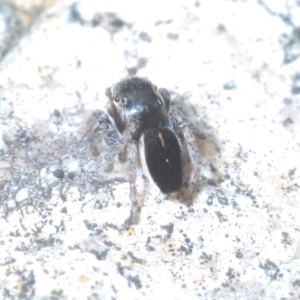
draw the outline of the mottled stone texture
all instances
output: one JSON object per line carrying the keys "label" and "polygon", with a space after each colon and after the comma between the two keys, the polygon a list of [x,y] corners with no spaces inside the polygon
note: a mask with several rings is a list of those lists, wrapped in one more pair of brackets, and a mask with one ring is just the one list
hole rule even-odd
{"label": "mottled stone texture", "polygon": [[[300,299],[300,166],[299,161],[300,137],[300,4],[298,0],[198,1],[117,1],[68,0],[64,1],[0,1],[0,298],[11,299]],[[149,78],[156,86],[171,89],[172,103],[181,105],[190,119],[208,137],[199,146],[203,161],[202,182],[195,191],[195,199],[189,204],[163,194],[139,172],[137,181],[138,193],[144,201],[140,224],[127,229],[124,224],[130,213],[129,187],[125,165],[116,162],[114,170],[108,173],[101,166],[103,157],[90,151],[85,134],[85,122],[94,110],[103,108],[106,102],[105,88],[121,78],[134,75]]]}

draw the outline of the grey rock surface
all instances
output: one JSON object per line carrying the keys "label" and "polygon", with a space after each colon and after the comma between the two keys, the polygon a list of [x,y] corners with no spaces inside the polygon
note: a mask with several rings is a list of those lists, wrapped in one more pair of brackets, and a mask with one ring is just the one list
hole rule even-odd
{"label": "grey rock surface", "polygon": [[[300,299],[300,196],[299,191],[300,103],[300,2],[295,0],[199,1],[71,1],[0,1],[0,280],[0,298],[9,299]],[[101,166],[101,156],[93,158],[86,137],[86,121],[94,110],[103,108],[107,100],[104,93],[107,86],[126,76],[146,77],[159,87],[168,88],[172,93],[172,103],[181,105],[189,118],[208,137],[198,146],[204,161],[202,173],[194,202],[188,204],[163,194],[139,172],[137,183],[139,194],[144,203],[140,223],[128,229],[123,225],[129,215],[131,206],[126,167],[117,161],[114,170],[108,173]]]}

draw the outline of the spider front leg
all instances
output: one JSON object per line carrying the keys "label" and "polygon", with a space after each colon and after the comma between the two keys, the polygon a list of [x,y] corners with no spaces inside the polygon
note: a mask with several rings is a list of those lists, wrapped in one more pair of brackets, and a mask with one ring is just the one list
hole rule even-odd
{"label": "spider front leg", "polygon": [[106,112],[98,110],[100,111],[95,111],[88,121],[88,126],[87,130],[88,136],[88,140],[91,144],[91,149],[95,152],[99,152],[99,148],[101,143],[105,142],[105,145],[102,145],[104,148],[108,146],[110,151],[104,150],[106,153],[104,156],[105,164],[107,165],[107,169],[112,169],[113,165],[113,161],[116,155],[118,155],[124,147],[124,140],[118,131],[110,117]]}
{"label": "spider front leg", "polygon": [[205,139],[205,136],[191,123],[188,120],[183,114],[178,107],[172,107],[169,113],[169,125],[174,132],[178,135],[183,138],[187,148],[191,163],[191,172],[188,183],[189,185],[188,192],[191,193],[199,177],[202,160],[199,152],[197,143],[197,139]]}
{"label": "spider front leg", "polygon": [[139,203],[138,198],[136,186],[137,169],[138,155],[138,142],[133,140],[128,143],[127,148],[127,167],[129,179],[130,191],[129,195],[132,202],[132,207],[130,217],[126,220],[125,224],[127,228],[128,227],[133,224],[137,224],[139,221],[141,208],[141,204]]}
{"label": "spider front leg", "polygon": [[137,124],[133,122],[129,123],[122,135],[119,132],[108,114],[103,111],[95,111],[88,122],[88,140],[91,144],[91,147],[98,149],[100,143],[104,141],[109,148],[104,155],[105,162],[108,166],[112,166],[114,158],[119,154],[119,159],[123,162],[127,161],[127,168],[129,176],[130,194],[130,198],[132,202],[132,208],[130,216],[126,222],[126,226],[129,227],[130,225],[138,223],[141,208],[138,199],[136,187],[137,162],[138,160],[138,142],[133,139],[133,136],[137,129]]}

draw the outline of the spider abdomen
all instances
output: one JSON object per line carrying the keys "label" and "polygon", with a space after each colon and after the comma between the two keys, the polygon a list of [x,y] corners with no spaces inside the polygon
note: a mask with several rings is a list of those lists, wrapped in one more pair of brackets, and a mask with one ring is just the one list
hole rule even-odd
{"label": "spider abdomen", "polygon": [[150,174],[153,180],[163,193],[167,194],[179,191],[182,187],[183,183],[183,171],[182,166],[181,151],[179,143],[176,137],[172,131],[166,128],[156,128],[147,130],[144,134],[144,142],[145,160]]}

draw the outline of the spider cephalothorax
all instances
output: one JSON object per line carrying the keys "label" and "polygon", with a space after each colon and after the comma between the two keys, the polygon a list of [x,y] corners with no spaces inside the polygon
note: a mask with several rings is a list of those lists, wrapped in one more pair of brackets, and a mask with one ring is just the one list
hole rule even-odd
{"label": "spider cephalothorax", "polygon": [[104,155],[107,164],[112,166],[114,158],[118,155],[120,159],[127,162],[130,188],[130,197],[133,203],[130,221],[134,223],[138,222],[141,207],[138,197],[135,183],[138,164],[139,151],[143,149],[144,160],[152,179],[162,192],[168,194],[180,191],[183,187],[183,173],[181,145],[185,143],[190,158],[192,170],[188,182],[189,186],[193,187],[199,175],[201,160],[196,141],[197,138],[203,139],[204,137],[193,124],[189,122],[178,107],[170,107],[170,93],[165,89],[159,89],[146,79],[136,77],[122,80],[106,89],[106,95],[109,99],[105,110],[95,111],[90,119],[88,128],[89,140],[94,148],[98,148],[98,144],[104,141],[107,146]]}

